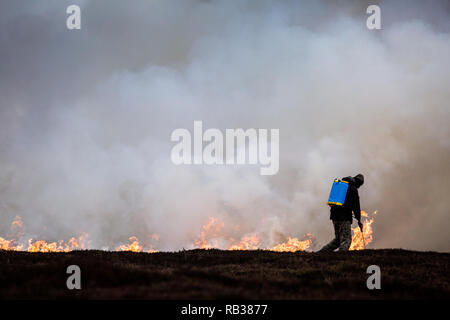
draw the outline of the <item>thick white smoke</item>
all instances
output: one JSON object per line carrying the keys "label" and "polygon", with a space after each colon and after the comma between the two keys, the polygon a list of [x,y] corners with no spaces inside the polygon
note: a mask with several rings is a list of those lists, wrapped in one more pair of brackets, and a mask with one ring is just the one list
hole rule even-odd
{"label": "thick white smoke", "polygon": [[[388,3],[381,9],[387,18],[381,31],[369,31],[366,27],[365,5],[358,3],[327,4],[318,2],[222,1],[145,1],[128,4],[95,1],[82,3],[83,27],[77,34],[64,29],[64,4],[50,1],[38,10],[33,7],[2,11],[2,55],[0,129],[0,236],[7,234],[11,222],[17,214],[21,216],[30,236],[51,240],[64,239],[87,231],[92,248],[113,248],[133,235],[161,250],[190,249],[210,216],[222,219],[227,233],[235,238],[256,232],[263,234],[266,245],[272,245],[288,236],[302,237],[307,232],[315,235],[318,246],[331,239],[332,233],[326,201],[332,178],[364,173],[367,182],[360,190],[362,208],[369,212],[378,210],[373,248],[399,247],[423,250],[449,251],[448,217],[450,182],[449,106],[450,62],[449,8],[436,1],[423,18],[405,14],[413,6],[408,1],[404,8]],[[170,133],[177,128],[193,129],[193,120],[202,120],[205,128],[280,128],[280,169],[276,176],[260,176],[258,166],[175,166],[170,159]],[[158,242],[150,236],[157,233]]]}

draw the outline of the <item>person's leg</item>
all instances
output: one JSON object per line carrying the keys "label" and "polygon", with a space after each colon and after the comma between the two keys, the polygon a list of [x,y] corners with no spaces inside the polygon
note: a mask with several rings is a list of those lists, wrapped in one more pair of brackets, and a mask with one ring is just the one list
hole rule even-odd
{"label": "person's leg", "polygon": [[342,221],[341,223],[339,235],[340,239],[339,251],[348,251],[351,245],[352,240],[351,229],[351,222],[349,221]]}
{"label": "person's leg", "polygon": [[333,221],[333,225],[335,234],[336,237],[318,251],[321,252],[333,251],[338,248],[340,243],[339,236],[339,224],[337,221]]}

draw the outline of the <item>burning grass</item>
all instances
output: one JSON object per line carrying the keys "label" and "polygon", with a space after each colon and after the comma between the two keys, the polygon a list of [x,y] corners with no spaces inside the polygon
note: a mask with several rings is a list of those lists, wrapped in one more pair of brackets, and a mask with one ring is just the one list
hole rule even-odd
{"label": "burning grass", "polygon": [[[314,238],[312,234],[307,233],[301,241],[295,237],[288,236],[285,241],[268,247],[262,245],[261,235],[257,233],[248,234],[243,236],[238,240],[228,236],[224,230],[225,225],[223,221],[217,218],[211,217],[207,223],[202,226],[200,238],[194,241],[193,247],[201,249],[251,250],[261,249],[266,250],[282,252],[287,252],[306,251],[310,248]],[[24,243],[24,224],[18,215],[11,224],[11,230],[12,238],[8,239],[0,237],[0,250],[24,251],[33,252],[66,252],[83,249],[89,249],[88,240],[88,234],[83,232],[78,238],[73,237],[67,241],[61,240],[53,242],[48,242],[44,240],[34,240],[30,238]],[[356,227],[352,229],[353,233],[353,238],[350,250],[362,250],[373,241],[373,223],[377,212],[375,211],[371,217],[362,210],[363,224],[364,224],[363,233]],[[115,251],[125,251],[154,253],[159,251],[150,246],[146,246],[142,245],[136,236],[130,236],[127,244],[121,244],[115,247]],[[151,238],[157,242],[160,237],[156,234],[152,234]]]}

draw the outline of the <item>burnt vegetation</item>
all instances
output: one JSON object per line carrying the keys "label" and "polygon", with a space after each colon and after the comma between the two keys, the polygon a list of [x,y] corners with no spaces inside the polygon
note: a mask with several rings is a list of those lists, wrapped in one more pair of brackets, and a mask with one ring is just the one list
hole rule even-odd
{"label": "burnt vegetation", "polygon": [[[193,250],[170,253],[154,253],[112,252],[87,250],[64,253],[32,253],[12,251],[0,251],[0,299],[194,299],[412,299],[450,299],[450,279],[449,275],[450,253],[420,252],[400,250],[369,250],[340,253],[309,253],[305,252],[285,253],[258,250],[254,251]],[[66,268],[74,264],[81,267],[82,290],[68,290],[66,286],[67,275]],[[367,290],[366,281],[370,275],[366,273],[367,266],[375,264],[381,267],[381,290]]]}

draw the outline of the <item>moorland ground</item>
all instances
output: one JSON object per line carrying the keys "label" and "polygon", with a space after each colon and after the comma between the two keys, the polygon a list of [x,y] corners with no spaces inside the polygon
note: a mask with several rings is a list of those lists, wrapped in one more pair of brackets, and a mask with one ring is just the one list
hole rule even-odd
{"label": "moorland ground", "polygon": [[[62,253],[34,253],[10,251],[0,251],[0,299],[189,299],[435,299],[450,299],[450,253],[420,252],[391,249],[327,253],[310,253],[306,252],[284,253],[260,250],[250,251],[196,250],[152,253],[112,252],[91,250]],[[81,290],[68,290],[66,286],[67,275],[66,270],[69,265],[78,265],[81,270]],[[366,281],[369,276],[366,272],[368,265],[378,265],[381,270],[381,290],[367,290]]]}

